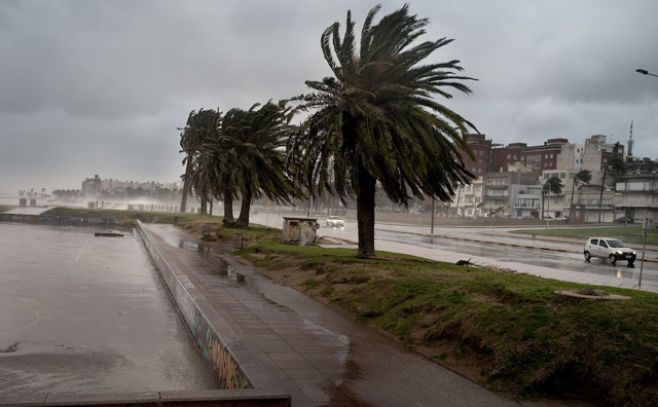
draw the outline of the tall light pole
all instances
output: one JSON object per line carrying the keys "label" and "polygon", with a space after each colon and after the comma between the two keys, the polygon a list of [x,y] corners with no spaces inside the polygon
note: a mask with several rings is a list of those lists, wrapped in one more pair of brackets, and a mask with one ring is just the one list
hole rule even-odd
{"label": "tall light pole", "polygon": [[641,74],[649,76],[658,77],[658,75],[651,73],[644,69],[636,69],[636,73],[637,72]]}

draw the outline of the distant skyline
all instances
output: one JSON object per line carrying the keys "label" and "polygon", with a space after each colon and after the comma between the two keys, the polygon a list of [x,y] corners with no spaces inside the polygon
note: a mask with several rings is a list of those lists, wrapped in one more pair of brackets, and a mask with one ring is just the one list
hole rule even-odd
{"label": "distant skyline", "polygon": [[[82,179],[98,174],[103,178],[148,181],[175,182],[182,172],[178,127],[183,127],[189,111],[204,108],[228,109],[297,95],[307,91],[304,80],[317,80],[330,74],[320,50],[319,37],[324,29],[337,20],[343,27],[346,11],[351,8],[359,30],[366,13],[377,2],[280,0],[275,2],[195,0],[181,1],[138,0],[96,1],[0,1],[0,193],[29,188],[79,188]],[[658,74],[658,54],[656,50],[658,3],[651,0],[609,1],[538,1],[409,1],[411,12],[431,20],[423,41],[447,37],[456,40],[433,55],[431,61],[460,59],[466,75],[479,79],[470,84],[474,94],[439,100],[470,119],[481,132],[498,143],[523,142],[537,145],[549,138],[566,138],[579,144],[592,134],[604,134],[612,141],[627,142],[630,123],[634,122],[634,156],[658,158],[658,79],[634,72],[639,67]],[[402,6],[403,2],[382,1],[381,16]]]}

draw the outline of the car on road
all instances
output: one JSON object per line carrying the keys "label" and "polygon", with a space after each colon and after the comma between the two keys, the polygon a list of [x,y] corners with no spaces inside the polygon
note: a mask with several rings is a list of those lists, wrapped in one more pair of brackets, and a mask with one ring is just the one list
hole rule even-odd
{"label": "car on road", "polygon": [[326,226],[333,227],[343,227],[344,225],[344,221],[341,217],[335,216],[329,216],[326,220]]}
{"label": "car on road", "polygon": [[618,260],[626,261],[628,266],[632,267],[636,258],[637,254],[635,251],[628,247],[619,239],[604,237],[592,237],[587,240],[584,249],[584,256],[586,261],[590,261],[592,257],[607,259],[611,265],[615,265]]}
{"label": "car on road", "polygon": [[629,218],[629,217],[624,216],[614,220],[614,223],[625,224],[632,224],[634,223],[634,219]]}

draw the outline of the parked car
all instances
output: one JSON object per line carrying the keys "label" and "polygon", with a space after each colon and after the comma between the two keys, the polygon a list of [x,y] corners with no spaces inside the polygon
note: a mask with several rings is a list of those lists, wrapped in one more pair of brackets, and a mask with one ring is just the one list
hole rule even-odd
{"label": "parked car", "polygon": [[624,224],[633,224],[634,222],[634,220],[628,217],[624,216],[614,220],[615,223]]}
{"label": "parked car", "polygon": [[341,217],[335,216],[329,216],[326,220],[326,226],[333,227],[343,227],[344,225],[344,221]]}
{"label": "parked car", "polygon": [[638,253],[625,245],[622,241],[614,238],[600,237],[594,237],[587,240],[584,249],[584,256],[586,261],[590,261],[592,257],[607,259],[611,265],[615,265],[618,260],[627,261],[627,266],[632,267]]}

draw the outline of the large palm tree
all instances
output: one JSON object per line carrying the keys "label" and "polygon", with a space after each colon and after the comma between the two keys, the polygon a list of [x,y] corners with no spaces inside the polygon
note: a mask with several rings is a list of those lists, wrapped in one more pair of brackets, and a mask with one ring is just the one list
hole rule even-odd
{"label": "large palm tree", "polygon": [[547,199],[547,216],[550,206],[550,194],[553,193],[557,195],[562,194],[563,183],[560,178],[556,176],[552,176],[543,184],[542,189],[542,219],[544,219],[544,203]]}
{"label": "large palm tree", "polygon": [[315,92],[298,97],[300,110],[312,112],[289,142],[289,164],[297,179],[316,194],[337,193],[344,201],[347,195],[356,194],[359,249],[359,257],[370,257],[374,255],[375,191],[377,181],[392,202],[406,205],[413,195],[421,199],[423,195],[449,201],[457,184],[470,182],[473,177],[466,169],[461,158],[462,153],[472,154],[463,137],[468,127],[474,128],[465,118],[434,100],[434,96],[453,97],[447,90],[452,89],[466,93],[471,91],[462,81],[473,78],[456,75],[462,69],[456,59],[448,62],[422,64],[432,53],[453,41],[445,38],[434,41],[417,42],[429,21],[410,14],[407,5],[373,23],[380,6],[370,9],[361,30],[361,37],[358,43],[354,31],[355,24],[348,10],[344,36],[340,35],[338,22],[327,28],[321,36],[321,49],[334,76],[305,83]]}
{"label": "large palm tree", "polygon": [[575,191],[575,187],[578,182],[589,183],[592,178],[591,173],[588,169],[583,169],[578,172],[574,174],[572,186],[570,206],[569,205],[570,211],[570,222],[574,222],[575,218],[574,201]]}
{"label": "large palm tree", "polygon": [[300,198],[301,194],[286,173],[285,160],[285,146],[293,127],[289,123],[293,113],[283,102],[278,104],[269,102],[263,105],[256,104],[246,111],[239,109],[233,109],[227,112],[222,125],[222,135],[226,143],[226,160],[233,166],[237,187],[240,191],[241,201],[240,215],[235,223],[237,227],[248,227],[249,223],[250,208],[253,200],[259,198],[263,195],[276,202],[289,202],[293,198]]}

